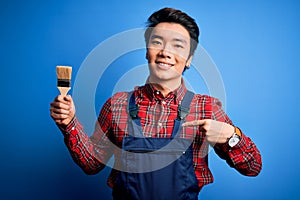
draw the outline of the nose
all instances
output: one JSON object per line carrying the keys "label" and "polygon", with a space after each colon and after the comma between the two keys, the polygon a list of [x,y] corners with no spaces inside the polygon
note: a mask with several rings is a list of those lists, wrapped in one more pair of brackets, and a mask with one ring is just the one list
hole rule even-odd
{"label": "nose", "polygon": [[165,44],[161,50],[160,49],[159,55],[166,58],[171,58],[172,56],[172,51],[170,47],[170,46],[171,45]]}

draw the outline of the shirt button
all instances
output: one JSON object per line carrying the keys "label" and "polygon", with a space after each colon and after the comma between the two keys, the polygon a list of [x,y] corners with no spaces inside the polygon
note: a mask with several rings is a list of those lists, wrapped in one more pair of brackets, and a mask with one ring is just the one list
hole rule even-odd
{"label": "shirt button", "polygon": [[164,101],[160,102],[165,105],[167,103]]}
{"label": "shirt button", "polygon": [[160,122],[159,121],[158,126],[162,126],[162,123]]}
{"label": "shirt button", "polygon": [[74,125],[71,129],[73,132],[75,129]]}
{"label": "shirt button", "polygon": [[157,90],[155,93],[158,95],[160,94],[160,91]]}

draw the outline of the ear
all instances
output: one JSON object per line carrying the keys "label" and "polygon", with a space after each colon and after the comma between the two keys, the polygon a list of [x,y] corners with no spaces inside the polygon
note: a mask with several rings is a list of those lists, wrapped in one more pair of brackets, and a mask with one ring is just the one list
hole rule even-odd
{"label": "ear", "polygon": [[193,57],[193,55],[190,55],[186,62],[186,67],[189,68],[191,64]]}

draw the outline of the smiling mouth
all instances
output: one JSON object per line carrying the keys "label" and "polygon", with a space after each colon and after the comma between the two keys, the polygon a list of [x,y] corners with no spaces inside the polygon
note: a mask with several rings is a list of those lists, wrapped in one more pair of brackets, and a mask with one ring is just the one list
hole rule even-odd
{"label": "smiling mouth", "polygon": [[173,64],[164,63],[160,62],[156,62],[157,66],[162,69],[168,69],[174,66]]}

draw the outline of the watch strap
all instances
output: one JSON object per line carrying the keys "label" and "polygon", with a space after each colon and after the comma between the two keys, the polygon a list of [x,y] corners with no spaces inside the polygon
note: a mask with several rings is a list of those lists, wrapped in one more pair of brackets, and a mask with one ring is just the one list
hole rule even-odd
{"label": "watch strap", "polygon": [[234,126],[234,130],[235,134],[239,136],[240,137],[242,137],[242,133],[240,129],[238,127]]}

